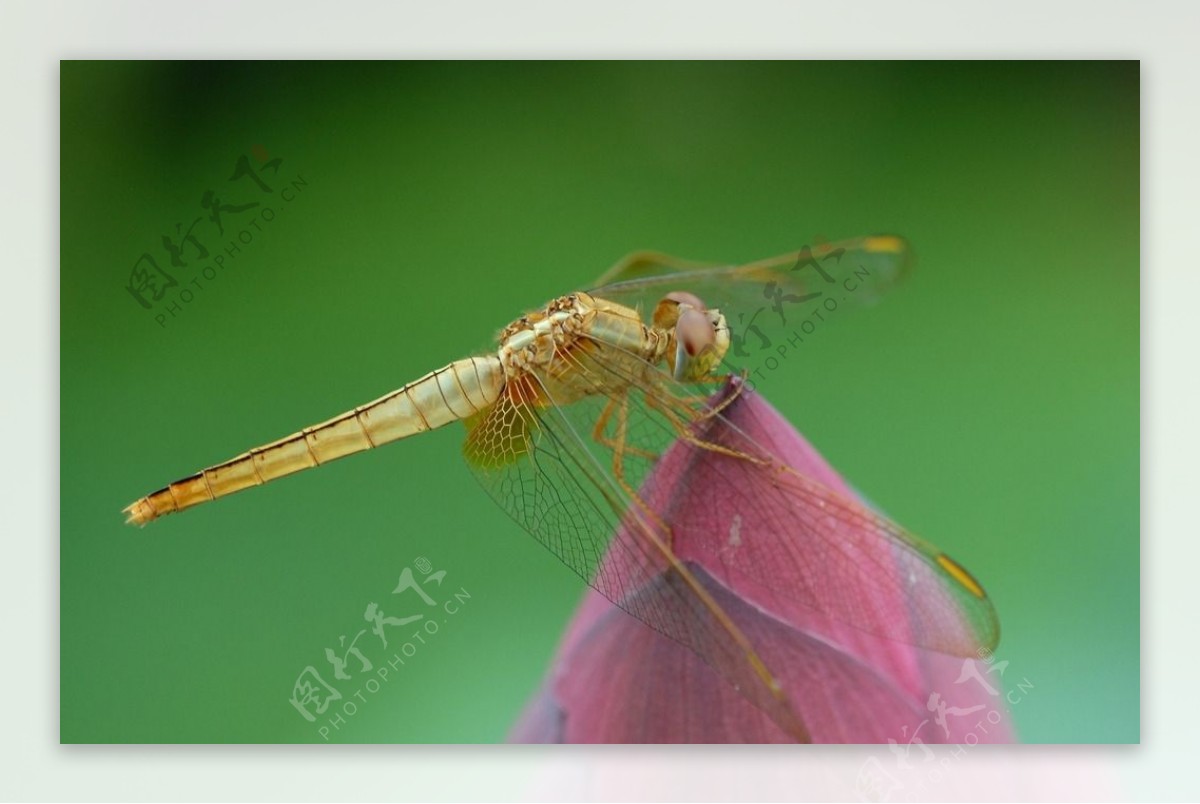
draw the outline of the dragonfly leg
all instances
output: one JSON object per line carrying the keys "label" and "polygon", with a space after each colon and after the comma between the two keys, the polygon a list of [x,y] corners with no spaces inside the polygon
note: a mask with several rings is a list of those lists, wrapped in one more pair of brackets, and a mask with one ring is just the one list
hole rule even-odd
{"label": "dragonfly leg", "polygon": [[[618,448],[617,441],[608,437],[605,432],[614,410],[621,410],[619,417],[622,420],[627,420],[627,397],[623,397],[618,408],[618,401],[614,398],[610,398],[597,420],[592,433],[593,439],[611,451],[615,454]],[[619,446],[624,453],[637,456],[651,462],[657,461],[658,455],[651,452],[634,447],[630,447],[623,443]],[[623,435],[620,440],[624,441]],[[625,427],[622,422],[621,427]]]}
{"label": "dragonfly leg", "polygon": [[707,410],[699,417],[702,419],[710,418],[719,414],[727,408],[741,396],[745,389],[744,384],[738,383],[727,397],[718,404]]}
{"label": "dragonfly leg", "polygon": [[[669,570],[674,572],[699,598],[720,627],[727,633],[750,666],[752,672],[778,707],[779,719],[775,721],[801,743],[811,742],[811,736],[802,720],[795,711],[786,693],[748,638],[675,554],[672,529],[637,493],[624,478],[623,457],[627,449],[625,445],[628,416],[628,394],[622,396],[618,406],[614,399],[605,409],[611,415],[609,408],[616,407],[617,423],[615,445],[613,451],[613,474],[618,483],[645,515],[654,522],[665,538],[660,539],[654,533],[648,533],[649,539],[663,555]],[[720,445],[713,444],[709,446],[724,450]],[[751,457],[727,451],[740,457]],[[688,429],[680,423],[684,432]]]}
{"label": "dragonfly leg", "polygon": [[[716,416],[726,409],[741,396],[745,389],[744,384],[738,383],[727,397],[718,404],[697,413],[693,406],[698,406],[707,402],[708,398],[703,396],[677,397],[672,394],[665,397],[671,402],[678,405],[686,415],[693,417],[693,421],[701,421]],[[711,380],[718,383],[726,382],[725,376]]]}
{"label": "dragonfly leg", "polygon": [[670,527],[640,496],[625,478],[624,458],[626,454],[647,454],[643,451],[634,449],[626,444],[628,413],[628,395],[621,397],[620,401],[611,398],[601,418],[606,419],[615,408],[617,415],[616,439],[601,439],[600,442],[612,450],[613,461],[612,465],[614,477],[623,490],[645,515],[653,521],[663,535],[664,548],[673,559],[673,535]]}
{"label": "dragonfly leg", "polygon": [[[698,448],[720,454],[745,460],[761,465],[768,465],[771,461],[699,438],[691,429],[688,422],[683,419],[667,405],[661,404],[656,395],[647,394],[646,398],[649,406],[663,414],[676,430],[680,438]],[[696,414],[688,409],[696,418],[692,421],[699,421],[717,414],[731,402],[733,398],[702,414]],[[667,399],[674,399],[668,395]]]}
{"label": "dragonfly leg", "polygon": [[[799,742],[811,742],[811,736],[802,720],[795,711],[786,693],[748,638],[674,552],[673,530],[652,508],[625,479],[624,455],[634,452],[626,444],[629,400],[627,391],[620,399],[611,398],[598,418],[593,434],[597,441],[611,447],[613,477],[642,515],[631,519],[631,528],[662,556],[666,572],[673,572],[697,597],[715,621],[714,625],[729,636],[733,646],[750,666],[751,677],[761,684],[775,705],[773,719]],[[606,438],[604,432],[615,411],[616,417],[616,433],[613,439]]]}
{"label": "dragonfly leg", "polygon": [[593,429],[592,436],[594,440],[606,446],[611,446],[606,441],[605,431],[616,403],[615,399],[609,398],[604,408],[599,416]]}

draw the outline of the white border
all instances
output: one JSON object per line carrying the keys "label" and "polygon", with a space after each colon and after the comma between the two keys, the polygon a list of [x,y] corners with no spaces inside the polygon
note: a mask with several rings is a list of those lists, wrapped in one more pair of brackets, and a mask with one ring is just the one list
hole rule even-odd
{"label": "white border", "polygon": [[1200,532],[1195,513],[1198,391],[1196,353],[1200,276],[1193,232],[1200,214],[1197,30],[1200,17],[1194,5],[1015,2],[987,6],[942,2],[836,4],[647,2],[485,4],[481,2],[368,7],[350,3],[304,7],[282,2],[125,2],[102,4],[52,2],[5,7],[3,30],[4,189],[0,196],[4,270],[2,332],[6,425],[0,478],[7,514],[0,570],[1,697],[0,796],[27,799],[160,800],[618,799],[697,800],[854,798],[854,776],[866,753],[852,748],[816,748],[797,753],[757,747],[644,748],[392,747],[61,747],[57,744],[58,308],[58,59],[97,57],[329,56],[334,57],[494,56],[953,57],[1094,57],[1143,59],[1144,205],[1143,746],[1104,748],[1013,747],[972,753],[946,799],[1196,798],[1200,794],[1195,747],[1200,723],[1195,611]]}

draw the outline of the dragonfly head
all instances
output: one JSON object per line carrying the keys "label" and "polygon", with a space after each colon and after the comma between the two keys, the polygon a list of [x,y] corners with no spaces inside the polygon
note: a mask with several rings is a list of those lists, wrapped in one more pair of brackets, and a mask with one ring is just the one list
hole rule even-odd
{"label": "dragonfly head", "polygon": [[717,310],[708,310],[699,298],[687,292],[673,292],[666,295],[657,305],[653,317],[655,326],[669,335],[666,357],[674,378],[681,382],[695,382],[709,377],[721,362],[729,346],[729,331],[723,315]]}

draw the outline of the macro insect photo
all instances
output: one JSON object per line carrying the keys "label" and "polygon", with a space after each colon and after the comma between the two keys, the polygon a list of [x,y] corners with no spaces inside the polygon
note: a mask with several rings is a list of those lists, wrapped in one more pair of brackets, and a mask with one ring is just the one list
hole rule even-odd
{"label": "macro insect photo", "polygon": [[1138,72],[1137,63],[62,63],[62,738],[64,742],[375,743],[865,743],[885,746],[861,784],[882,785],[894,751],[917,758],[933,744],[1139,742],[1138,311]]}

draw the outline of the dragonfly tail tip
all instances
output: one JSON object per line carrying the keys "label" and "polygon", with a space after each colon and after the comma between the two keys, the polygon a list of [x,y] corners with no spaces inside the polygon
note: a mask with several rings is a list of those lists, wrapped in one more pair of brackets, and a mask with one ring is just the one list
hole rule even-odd
{"label": "dragonfly tail tip", "polygon": [[149,522],[156,518],[153,508],[149,505],[146,499],[142,498],[123,509],[122,513],[126,514],[126,524],[135,525],[139,527],[143,527]]}

